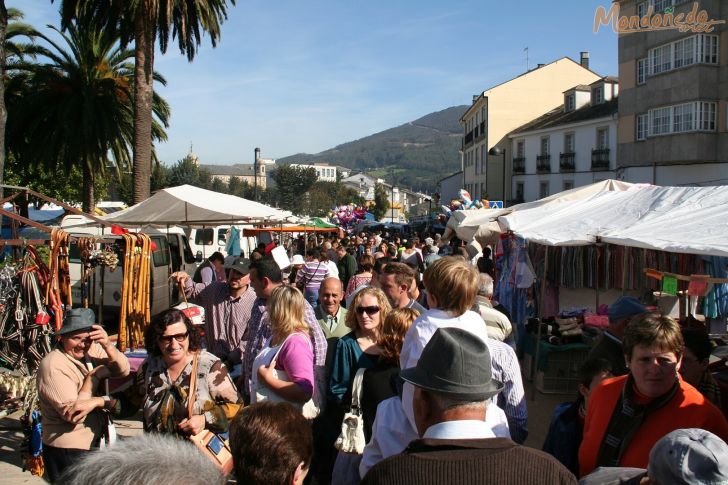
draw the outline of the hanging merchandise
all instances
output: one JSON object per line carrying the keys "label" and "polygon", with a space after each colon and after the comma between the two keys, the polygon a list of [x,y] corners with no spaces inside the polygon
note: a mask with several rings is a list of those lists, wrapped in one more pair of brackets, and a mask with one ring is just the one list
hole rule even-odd
{"label": "hanging merchandise", "polygon": [[150,270],[152,246],[150,237],[142,233],[136,234],[122,234],[125,245],[119,328],[118,346],[122,352],[129,348],[134,349],[142,347],[144,342],[144,331],[150,321]]}
{"label": "hanging merchandise", "polygon": [[663,275],[662,282],[662,292],[671,295],[677,295],[677,279],[671,276]]}
{"label": "hanging merchandise", "polygon": [[698,296],[702,297],[706,295],[708,287],[708,275],[690,275],[690,281],[688,287],[688,295],[693,296]]}
{"label": "hanging merchandise", "polygon": [[69,253],[68,248],[70,235],[66,232],[56,228],[51,231],[51,239],[50,243],[51,251],[49,260],[50,282],[46,289],[46,301],[50,306],[54,314],[54,331],[60,330],[62,324],[64,308],[72,308],[72,298],[71,294]]}

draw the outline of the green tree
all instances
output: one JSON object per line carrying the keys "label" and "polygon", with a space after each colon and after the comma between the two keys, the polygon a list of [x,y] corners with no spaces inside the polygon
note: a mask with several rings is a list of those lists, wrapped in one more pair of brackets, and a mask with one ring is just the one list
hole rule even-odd
{"label": "green tree", "polygon": [[[214,48],[220,38],[222,22],[227,19],[227,0],[108,0],[101,2],[97,0],[61,0],[61,16],[64,29],[70,26],[75,18],[82,18],[85,25],[98,25],[121,34],[122,45],[127,46],[133,39],[135,56],[135,85],[133,173],[134,203],[139,203],[150,196],[150,182],[152,158],[153,126],[153,80],[154,53],[158,40],[161,53],[166,53],[171,33],[173,42],[176,36],[180,51],[191,62],[197,52],[203,32],[208,34]],[[230,5],[235,5],[235,0],[230,0]]]}
{"label": "green tree", "polygon": [[[42,33],[36,33],[45,45],[36,44],[27,50],[39,60],[35,62],[20,61],[13,66],[14,74],[8,85],[14,95],[9,97],[7,135],[10,149],[19,161],[51,171],[64,170],[67,174],[77,164],[83,175],[83,209],[90,212],[95,204],[94,188],[97,177],[104,177],[108,168],[123,170],[131,165],[131,149],[133,137],[133,97],[131,89],[134,72],[130,61],[134,52],[120,48],[117,36],[111,32],[82,28],[73,23],[63,33],[51,26],[47,26],[59,35],[66,47]],[[170,107],[156,94],[154,112],[157,119],[152,126],[155,139],[167,139],[162,125],[166,126]],[[158,80],[164,84],[164,79],[158,76]]]}
{"label": "green tree", "polygon": [[200,174],[200,168],[188,157],[180,160],[173,166],[169,170],[168,182],[170,187],[173,187],[186,184],[201,187]]}
{"label": "green tree", "polygon": [[381,220],[386,214],[390,207],[387,191],[383,185],[379,183],[375,184],[374,197],[374,206],[369,210],[374,216],[376,220]]}
{"label": "green tree", "polygon": [[216,192],[228,194],[229,193],[228,186],[224,181],[219,178],[214,178],[212,182],[212,185],[211,190],[212,190]]}
{"label": "green tree", "polygon": [[301,214],[305,207],[305,202],[302,196],[311,188],[316,181],[317,177],[315,169],[311,167],[306,168],[288,165],[281,165],[275,169],[272,176],[275,181],[279,205],[284,209],[292,211],[297,214]]}

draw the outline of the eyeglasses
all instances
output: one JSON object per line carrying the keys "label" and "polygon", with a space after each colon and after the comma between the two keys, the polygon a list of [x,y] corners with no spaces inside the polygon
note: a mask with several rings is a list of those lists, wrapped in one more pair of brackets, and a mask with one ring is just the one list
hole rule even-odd
{"label": "eyeglasses", "polygon": [[366,312],[369,316],[376,314],[380,311],[380,307],[376,305],[372,306],[357,306],[356,309],[357,314],[361,315]]}
{"label": "eyeglasses", "polygon": [[166,344],[170,344],[174,338],[177,342],[183,342],[188,336],[188,332],[184,333],[177,334],[171,335],[165,335],[159,336],[159,340],[160,342],[164,342]]}

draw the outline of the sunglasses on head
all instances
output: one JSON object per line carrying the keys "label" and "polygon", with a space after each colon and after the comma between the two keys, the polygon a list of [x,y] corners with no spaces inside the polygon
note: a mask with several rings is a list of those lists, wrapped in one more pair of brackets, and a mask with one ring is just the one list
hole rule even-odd
{"label": "sunglasses on head", "polygon": [[170,335],[163,335],[159,337],[159,340],[164,343],[169,344],[171,343],[173,339],[177,341],[178,342],[183,342],[188,336],[188,332],[178,334]]}
{"label": "sunglasses on head", "polygon": [[359,315],[363,315],[361,314],[366,313],[369,315],[373,315],[379,312],[380,311],[380,307],[376,305],[372,306],[357,306],[356,311]]}

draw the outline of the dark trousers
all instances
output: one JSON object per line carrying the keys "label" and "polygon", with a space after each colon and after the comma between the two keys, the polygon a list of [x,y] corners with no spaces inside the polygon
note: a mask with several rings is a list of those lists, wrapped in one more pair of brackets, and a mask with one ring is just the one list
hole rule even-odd
{"label": "dark trousers", "polygon": [[77,449],[57,448],[43,443],[43,458],[46,476],[50,483],[56,482],[60,477],[64,470],[77,462],[77,461],[90,451],[88,450]]}

